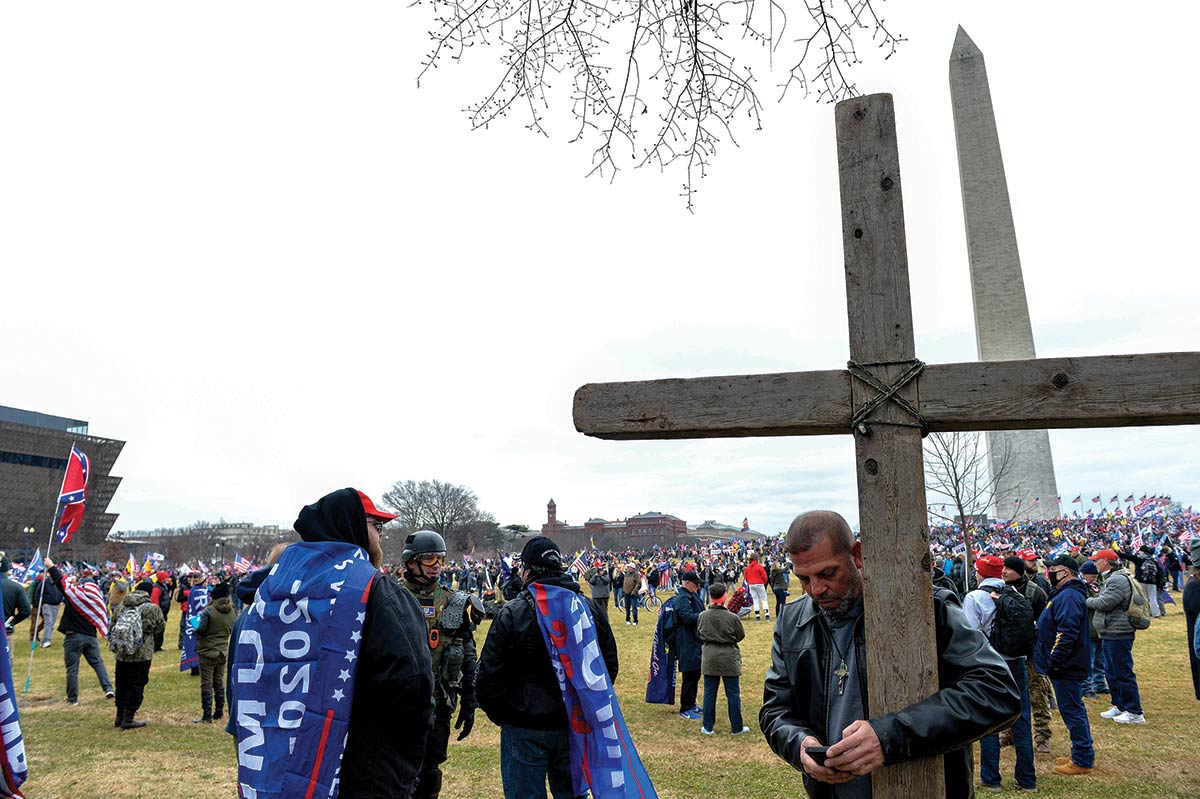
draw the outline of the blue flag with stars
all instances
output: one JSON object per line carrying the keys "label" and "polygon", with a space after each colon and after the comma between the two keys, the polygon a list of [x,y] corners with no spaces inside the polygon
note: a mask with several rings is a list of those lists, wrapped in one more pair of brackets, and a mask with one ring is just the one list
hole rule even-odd
{"label": "blue flag with stars", "polygon": [[245,799],[337,796],[341,761],[349,728],[355,675],[370,587],[377,572],[360,546],[339,542],[305,542],[290,545],[259,587],[238,634],[231,665],[233,703],[231,709],[237,741],[239,795]]}

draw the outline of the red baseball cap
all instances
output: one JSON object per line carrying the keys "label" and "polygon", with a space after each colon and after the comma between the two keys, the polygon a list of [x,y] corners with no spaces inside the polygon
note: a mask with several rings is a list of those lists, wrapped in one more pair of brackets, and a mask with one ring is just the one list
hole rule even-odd
{"label": "red baseball cap", "polygon": [[1017,554],[1023,561],[1034,561],[1038,559],[1037,553],[1031,549],[1022,549]]}
{"label": "red baseball cap", "polygon": [[1090,560],[1094,561],[1098,559],[1105,559],[1110,562],[1115,563],[1118,561],[1118,556],[1112,549],[1103,549],[1094,553],[1090,558]]}
{"label": "red baseball cap", "polygon": [[378,509],[370,498],[363,491],[356,491],[359,497],[366,515],[365,516],[383,519],[389,521],[397,518],[398,514],[393,514],[382,511]]}

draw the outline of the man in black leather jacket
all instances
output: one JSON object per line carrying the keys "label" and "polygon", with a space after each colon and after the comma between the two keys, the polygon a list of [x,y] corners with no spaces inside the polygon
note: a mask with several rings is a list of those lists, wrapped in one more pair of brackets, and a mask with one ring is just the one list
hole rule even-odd
{"label": "man in black leather jacket", "polygon": [[[829,511],[815,511],[798,516],[789,529],[785,547],[807,595],[786,606],[776,625],[759,723],[772,751],[804,773],[804,787],[813,799],[871,796],[870,773],[883,766],[926,756],[943,755],[947,799],[973,795],[971,742],[1011,722],[1020,714],[1020,695],[1008,668],[980,631],[970,628],[954,594],[936,589],[934,599],[940,691],[898,712],[865,719],[868,702],[862,605],[861,546],[840,514]],[[804,748],[829,745],[824,767],[811,758]]]}
{"label": "man in black leather jacket", "polygon": [[[547,776],[554,799],[573,796],[569,757],[568,719],[560,688],[538,622],[531,592],[523,589],[518,596],[498,609],[487,636],[478,665],[476,688],[478,702],[491,721],[501,727],[501,770],[505,796],[544,795]],[[565,571],[558,545],[541,535],[527,542],[522,552],[522,578],[526,588],[535,582],[580,592],[579,586]],[[614,684],[619,670],[616,645],[606,613],[600,612],[593,599],[581,596],[593,618],[597,640],[610,679]]]}

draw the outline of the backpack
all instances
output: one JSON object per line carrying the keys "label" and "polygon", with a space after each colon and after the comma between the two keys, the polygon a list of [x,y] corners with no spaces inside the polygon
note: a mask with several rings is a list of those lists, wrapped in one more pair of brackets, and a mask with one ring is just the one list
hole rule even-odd
{"label": "backpack", "polygon": [[988,638],[994,649],[1007,658],[1025,657],[1032,654],[1037,634],[1032,607],[1027,598],[1011,586],[1006,586],[997,595],[993,594],[996,610],[991,631]]}
{"label": "backpack", "polygon": [[1151,612],[1147,595],[1139,581],[1130,579],[1131,593],[1130,601],[1127,611],[1128,620],[1133,630],[1144,630],[1149,628],[1151,620]]}
{"label": "backpack", "polygon": [[1159,570],[1156,562],[1152,557],[1148,557],[1138,566],[1137,573],[1137,581],[1146,584],[1158,584],[1158,574]]}
{"label": "backpack", "polygon": [[108,634],[108,645],[110,650],[119,656],[131,657],[138,654],[144,642],[144,638],[140,606],[124,608],[111,627]]}

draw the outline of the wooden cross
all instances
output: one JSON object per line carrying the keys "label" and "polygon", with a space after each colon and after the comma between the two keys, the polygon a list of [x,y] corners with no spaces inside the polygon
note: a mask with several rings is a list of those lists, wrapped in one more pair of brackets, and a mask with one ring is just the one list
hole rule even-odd
{"label": "wooden cross", "polygon": [[[665,439],[854,433],[863,557],[869,716],[897,711],[938,691],[921,428],[917,417],[890,398],[852,431],[854,415],[882,392],[844,370],[583,385],[574,396],[574,420],[579,432],[605,439]],[[1200,352],[930,365],[895,394],[916,409],[931,432],[1188,424],[1200,424]],[[886,388],[914,366],[915,356],[894,109],[891,95],[880,94],[843,101],[836,108],[836,117],[851,360],[869,369]],[[945,796],[940,757],[890,766],[873,775],[873,795],[880,799]]]}

